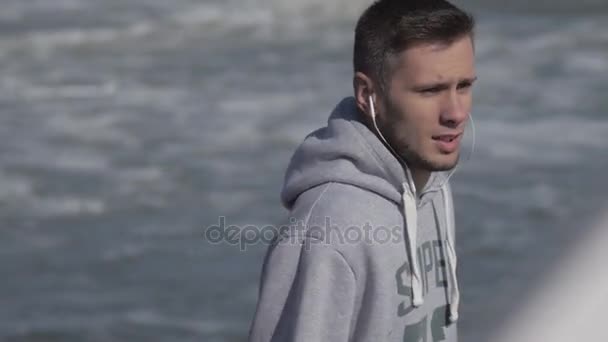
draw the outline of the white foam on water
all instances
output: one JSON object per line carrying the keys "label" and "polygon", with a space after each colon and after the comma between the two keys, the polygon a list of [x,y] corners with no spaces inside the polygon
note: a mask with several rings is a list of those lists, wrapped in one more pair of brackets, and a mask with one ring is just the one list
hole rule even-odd
{"label": "white foam on water", "polygon": [[569,72],[591,74],[605,74],[608,70],[608,57],[605,56],[608,54],[608,36],[606,42],[606,51],[574,51],[570,53],[569,57],[565,62],[565,67]]}
{"label": "white foam on water", "polygon": [[32,215],[42,218],[46,218],[64,216],[93,215],[100,215],[106,212],[107,208],[105,201],[100,198],[69,196],[57,196],[55,197],[33,197],[28,200],[27,206]]}
{"label": "white foam on water", "polygon": [[110,262],[122,261],[126,259],[130,259],[142,256],[150,250],[150,248],[148,245],[136,244],[130,244],[123,244],[116,246],[112,246],[109,250],[104,250],[101,256],[102,260]]}
{"label": "white foam on water", "polygon": [[295,0],[288,2],[277,0],[250,0],[248,1],[224,1],[222,5],[204,4],[195,5],[174,14],[176,20],[187,25],[199,25],[214,22],[222,25],[228,30],[241,26],[285,25],[302,29],[310,29],[320,22],[336,22],[342,20],[350,20],[359,14],[370,2],[366,0],[337,0],[333,1],[315,0]]}
{"label": "white foam on water", "polygon": [[[0,45],[5,51],[17,48],[32,48],[39,54],[47,54],[58,48],[64,48],[105,44],[121,41],[130,41],[149,36],[169,35],[177,38],[185,33],[197,32],[212,27],[222,34],[245,28],[264,30],[270,34],[277,34],[273,30],[280,27],[282,31],[301,36],[308,34],[321,23],[331,23],[337,21],[351,20],[363,9],[366,2],[362,0],[352,1],[343,0],[337,1],[303,0],[287,2],[277,0],[269,1],[247,1],[245,2],[227,1],[221,4],[205,3],[194,5],[177,4],[178,9],[172,12],[167,10],[165,15],[154,20],[135,18],[125,26],[89,28],[69,27],[53,30],[27,32],[16,36],[0,38]],[[59,10],[68,11],[72,6],[67,5]],[[41,5],[37,10],[46,10]],[[27,9],[21,6],[19,11]],[[79,7],[82,3],[75,2]]]}
{"label": "white foam on water", "polygon": [[21,176],[12,175],[8,175],[0,171],[0,200],[3,202],[9,202],[17,198],[22,198],[27,197],[32,195],[33,191],[34,185],[32,180]]}
{"label": "white foam on water", "polygon": [[256,192],[248,190],[231,190],[229,191],[208,191],[204,193],[203,198],[206,204],[223,211],[218,213],[221,215],[239,213],[244,208],[252,208],[259,199]]}
{"label": "white foam on water", "polygon": [[[304,108],[314,106],[317,94],[311,91],[289,92],[273,91],[265,93],[243,93],[233,96],[227,96],[217,102],[219,114],[211,119],[214,124],[205,139],[213,142],[213,149],[218,151],[240,146],[262,146],[264,142],[286,130],[295,122],[301,122],[302,120],[291,121]],[[270,131],[264,129],[265,124],[277,128]],[[329,109],[324,112],[329,113]]]}
{"label": "white foam on water", "polygon": [[20,255],[18,254],[27,253],[33,250],[43,250],[63,248],[68,242],[69,238],[66,237],[47,230],[41,230],[37,229],[35,230],[26,230],[15,232],[16,236],[15,240],[17,243],[7,248],[7,251],[13,249],[15,254]]}
{"label": "white foam on water", "polygon": [[270,116],[280,116],[289,115],[297,106],[313,102],[317,95],[312,91],[307,91],[287,92],[279,90],[274,91],[263,93],[242,93],[226,96],[218,101],[218,106],[221,111],[227,114],[236,115],[243,119],[247,116],[253,116],[259,119],[266,119]]}
{"label": "white foam on water", "polygon": [[164,170],[159,167],[148,166],[148,167],[129,168],[116,170],[112,173],[112,178],[115,185],[114,193],[122,198],[128,198],[130,203],[148,207],[163,208],[169,203],[169,195],[175,192],[178,186],[169,176]]}
{"label": "white foam on water", "polygon": [[230,331],[235,328],[235,323],[230,323],[226,320],[214,320],[190,318],[164,314],[156,310],[150,309],[139,309],[130,311],[125,314],[125,320],[128,322],[147,326],[160,327],[168,327],[182,329],[202,335],[224,333]]}
{"label": "white foam on water", "polygon": [[601,33],[608,30],[608,22],[596,17],[581,19],[573,19],[566,25],[559,25],[554,21],[545,20],[537,27],[531,28],[529,33],[511,26],[499,19],[495,22],[481,22],[477,34],[477,48],[479,81],[475,103],[520,105],[518,113],[535,112],[569,114],[583,108],[594,108],[593,102],[598,101],[604,96],[597,86],[603,83],[600,75],[608,73],[608,61],[605,57],[608,46],[608,36]]}
{"label": "white foam on water", "polygon": [[492,153],[499,154],[514,161],[533,162],[544,159],[544,153],[553,153],[565,159],[581,157],[580,152],[589,149],[604,149],[608,147],[608,143],[605,138],[608,134],[608,121],[604,121],[570,117],[558,117],[522,122],[508,122],[497,120],[478,120],[477,131],[477,144],[478,148]]}
{"label": "white foam on water", "polygon": [[[251,39],[268,42],[283,39],[289,40],[307,38],[313,31],[323,35],[319,29],[320,25],[330,27],[340,22],[353,21],[366,4],[365,0],[337,1],[297,0],[288,2],[273,0],[229,1],[200,3],[179,6],[159,23],[155,25],[153,31],[157,33],[161,31],[176,34],[181,38],[195,36],[200,41],[202,32],[202,38],[221,43],[228,37],[242,37],[244,32]],[[213,47],[207,42],[210,49]],[[231,35],[236,32],[236,36]]]}
{"label": "white foam on water", "polygon": [[40,101],[41,100],[74,99],[108,97],[116,93],[116,85],[112,82],[99,85],[63,85],[45,86],[31,85],[15,89],[15,93],[26,98],[28,100]]}
{"label": "white foam on water", "polygon": [[91,171],[98,172],[110,170],[110,163],[108,159],[98,154],[97,155],[83,151],[78,152],[74,151],[68,151],[64,152],[60,152],[53,155],[52,159],[48,161],[47,166],[51,166],[56,169],[75,171]]}
{"label": "white foam on water", "polygon": [[118,104],[153,105],[157,108],[170,110],[171,115],[179,116],[179,113],[175,113],[177,108],[180,108],[184,97],[187,93],[185,89],[168,85],[166,86],[152,86],[140,83],[131,82],[133,83],[121,85],[115,95],[115,100]]}
{"label": "white foam on water", "polygon": [[140,143],[136,136],[117,127],[125,118],[118,113],[108,113],[97,115],[83,115],[76,113],[55,113],[47,118],[45,123],[47,131],[53,135],[58,136],[73,137],[84,143],[91,143],[95,144],[104,143],[119,143],[126,146],[136,146]]}
{"label": "white foam on water", "polygon": [[165,181],[167,180],[165,172],[159,167],[153,166],[146,167],[132,168],[123,169],[119,171],[119,176],[123,181],[128,182],[140,183],[159,182]]}
{"label": "white foam on water", "polygon": [[86,43],[90,44],[108,42],[116,39],[123,31],[110,28],[86,29],[76,29],[66,29],[59,31],[48,31],[28,33],[22,38],[22,42],[41,48],[60,47],[62,46],[79,45]]}
{"label": "white foam on water", "polygon": [[175,13],[171,16],[174,21],[186,27],[195,27],[213,24],[233,29],[238,27],[242,27],[269,24],[273,22],[272,14],[269,10],[262,7],[242,8],[237,8],[231,9],[225,4],[221,5],[207,4],[194,6],[184,11]]}
{"label": "white foam on water", "polygon": [[159,31],[166,30],[166,27],[151,21],[140,20],[121,27],[103,27],[93,28],[69,27],[52,30],[43,30],[33,31],[2,37],[0,39],[0,46],[4,51],[1,53],[6,54],[17,49],[21,50],[32,51],[41,58],[45,57],[59,49],[71,48],[87,46],[105,45],[119,41],[128,42],[146,37],[150,35],[159,33]]}
{"label": "white foam on water", "polygon": [[473,186],[459,186],[458,193],[461,196],[470,196],[476,198],[485,203],[492,203],[493,205],[500,206],[506,205],[523,207],[532,205],[536,208],[554,209],[559,207],[560,195],[560,188],[559,184],[552,184],[548,182],[535,182],[533,185],[521,187],[499,188],[490,183],[478,183]]}

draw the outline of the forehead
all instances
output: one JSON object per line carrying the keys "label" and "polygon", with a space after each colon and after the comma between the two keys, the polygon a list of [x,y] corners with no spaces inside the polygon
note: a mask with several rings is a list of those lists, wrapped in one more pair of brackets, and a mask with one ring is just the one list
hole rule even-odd
{"label": "forehead", "polygon": [[464,78],[475,77],[474,50],[471,38],[466,36],[448,44],[444,43],[436,43],[418,44],[407,49],[394,58],[395,62],[392,77],[413,82],[420,82],[443,81]]}

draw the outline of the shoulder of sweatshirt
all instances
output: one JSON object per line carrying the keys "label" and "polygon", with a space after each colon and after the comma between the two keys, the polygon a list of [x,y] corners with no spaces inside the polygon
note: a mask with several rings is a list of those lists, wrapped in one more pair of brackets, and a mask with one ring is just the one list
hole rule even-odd
{"label": "shoulder of sweatshirt", "polygon": [[366,224],[372,227],[402,225],[403,218],[398,204],[376,193],[353,185],[336,182],[329,182],[310,189],[302,193],[296,201],[290,213],[290,217],[300,221],[309,228],[325,227],[330,225],[343,231],[355,227],[363,228]]}
{"label": "shoulder of sweatshirt", "polygon": [[[327,248],[334,249],[345,258],[347,263],[356,270],[367,263],[370,258],[376,259],[390,250],[391,246],[402,252],[402,241],[403,217],[399,206],[394,202],[374,192],[344,183],[330,182],[310,189],[302,193],[295,202],[290,214],[291,223],[296,222],[303,229],[297,233],[306,241],[321,244]],[[379,243],[380,238],[389,240]]]}

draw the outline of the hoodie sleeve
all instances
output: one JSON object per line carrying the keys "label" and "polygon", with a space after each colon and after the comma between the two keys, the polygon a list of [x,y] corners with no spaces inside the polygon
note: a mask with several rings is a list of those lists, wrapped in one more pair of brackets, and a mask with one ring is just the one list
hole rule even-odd
{"label": "hoodie sleeve", "polygon": [[249,335],[249,341],[254,342],[281,341],[333,341],[337,342],[349,340],[351,322],[354,310],[355,294],[355,275],[343,255],[330,246],[312,238],[306,238],[298,242],[287,239],[269,248],[263,267],[259,301]]}

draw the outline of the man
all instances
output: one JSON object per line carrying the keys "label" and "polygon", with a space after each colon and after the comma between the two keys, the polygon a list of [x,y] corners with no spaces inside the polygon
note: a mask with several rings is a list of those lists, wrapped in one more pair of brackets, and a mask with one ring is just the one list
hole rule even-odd
{"label": "man", "polygon": [[459,297],[456,275],[452,199],[448,179],[459,159],[459,148],[472,103],[471,88],[475,79],[472,17],[444,0],[378,0],[366,10],[357,23],[354,48],[354,96],[341,101],[329,117],[327,126],[309,134],[295,153],[287,170],[282,196],[283,203],[290,211],[291,226],[279,234],[268,250],[263,267],[259,301],[250,332],[250,341],[456,341]]}

